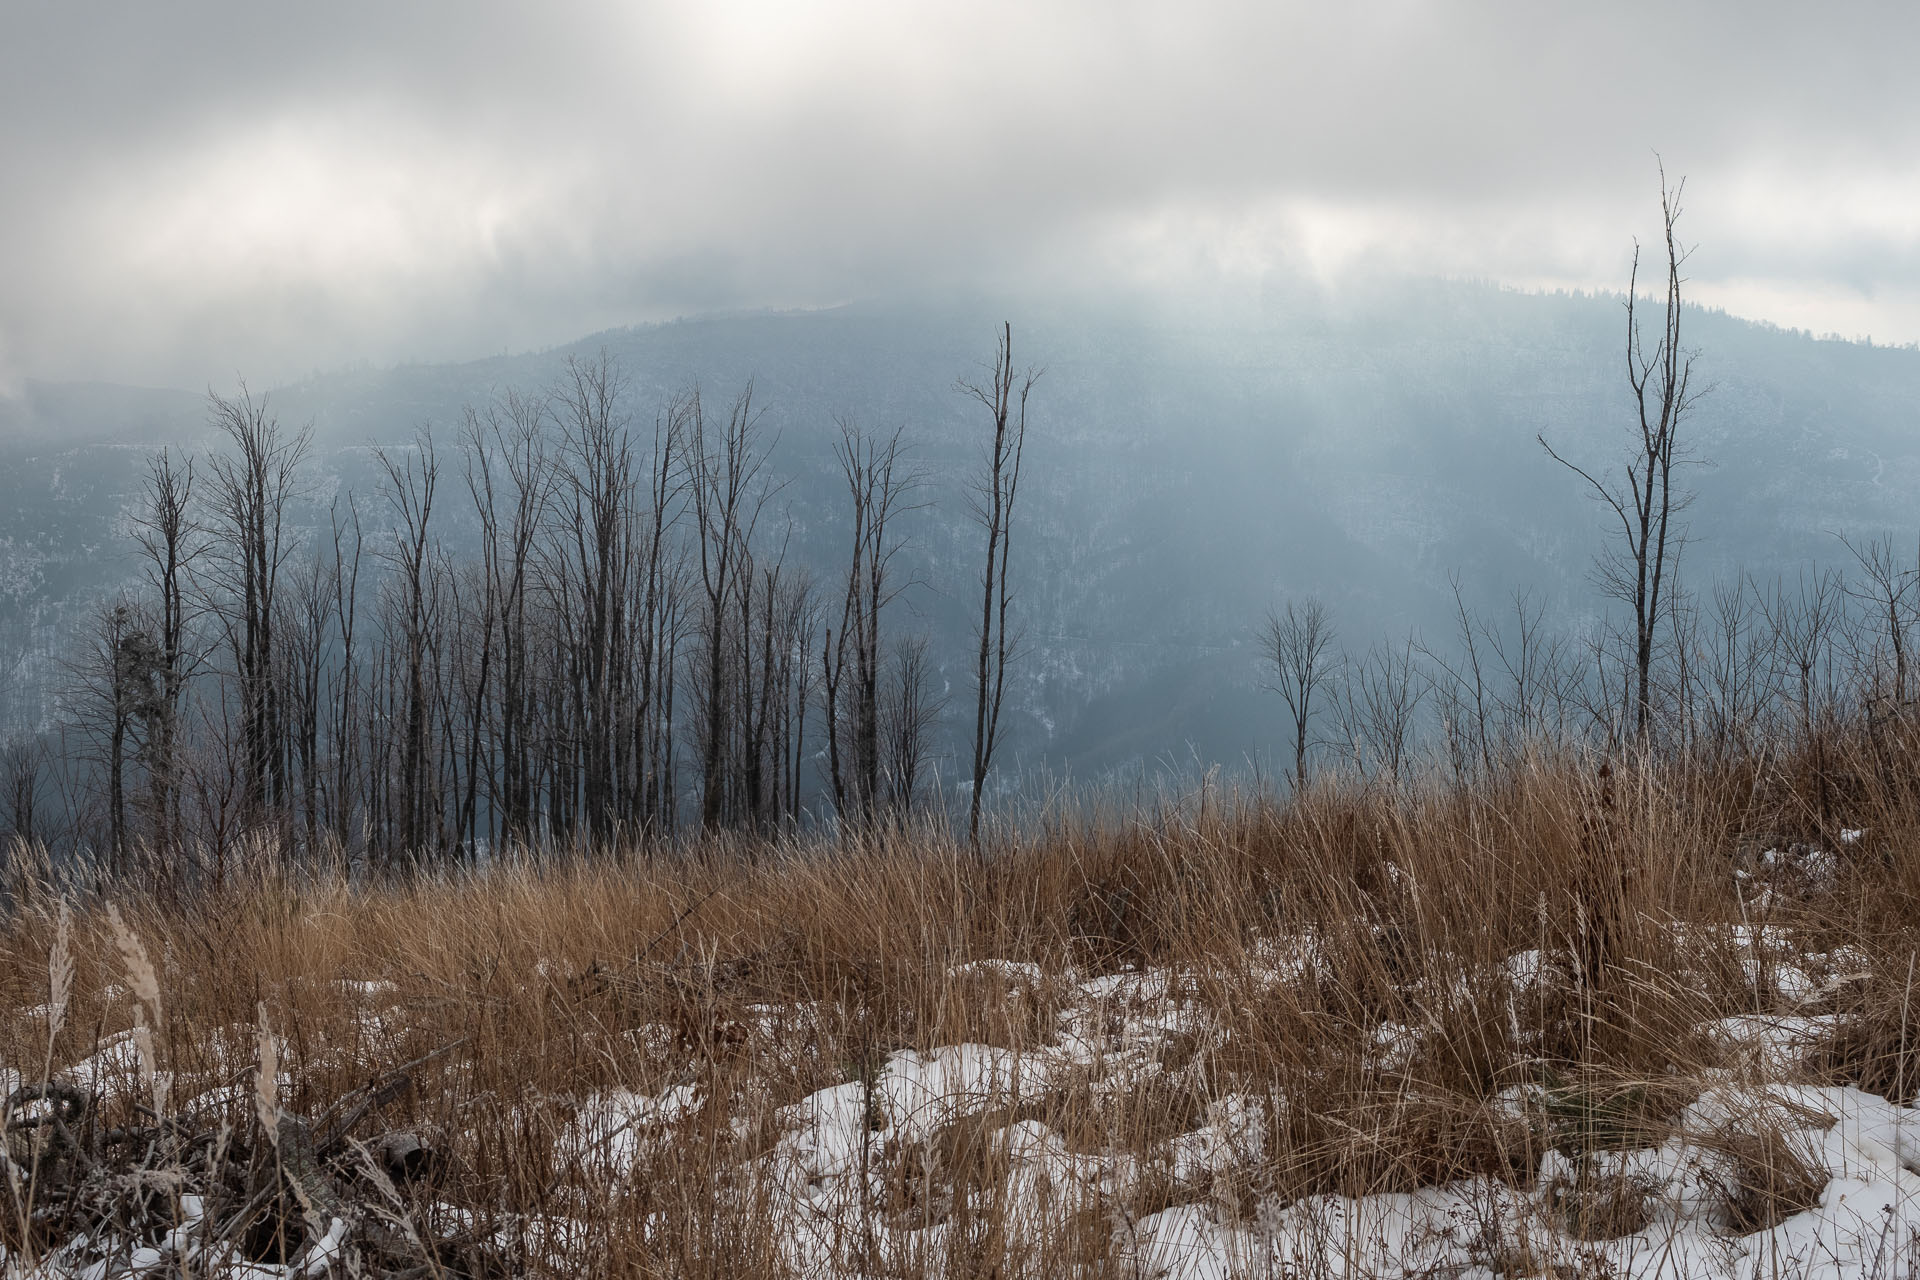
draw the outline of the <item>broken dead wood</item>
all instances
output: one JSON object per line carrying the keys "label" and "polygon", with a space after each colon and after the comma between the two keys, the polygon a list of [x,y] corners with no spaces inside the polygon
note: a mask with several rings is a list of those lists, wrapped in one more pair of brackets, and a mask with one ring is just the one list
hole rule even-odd
{"label": "broken dead wood", "polygon": [[362,1142],[353,1133],[372,1116],[413,1089],[418,1069],[457,1050],[463,1037],[391,1070],[340,1097],[313,1120],[281,1109],[268,1130],[256,1115],[241,1128],[207,1114],[144,1115],[144,1121],[100,1128],[101,1097],[58,1080],[24,1083],[5,1099],[1,1168],[17,1212],[0,1215],[0,1234],[10,1258],[52,1257],[115,1274],[113,1258],[133,1249],[159,1250],[170,1266],[195,1275],[227,1264],[284,1265],[290,1274],[432,1275],[452,1278],[515,1275],[506,1257],[475,1231],[433,1232],[411,1220],[407,1187],[432,1185],[446,1164],[430,1137],[409,1129],[380,1131]]}

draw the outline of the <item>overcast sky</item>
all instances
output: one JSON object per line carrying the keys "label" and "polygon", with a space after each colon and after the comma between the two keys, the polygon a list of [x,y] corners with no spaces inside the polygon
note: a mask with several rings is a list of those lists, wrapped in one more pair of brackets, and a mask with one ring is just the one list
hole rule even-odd
{"label": "overcast sky", "polygon": [[354,361],[466,358],[564,341],[609,325],[740,306],[816,306],[902,290],[1080,288],[1101,280],[1182,290],[1290,272],[1402,269],[1543,285],[1619,288],[1635,236],[1657,232],[1656,148],[1689,179],[1683,233],[1694,243],[1692,297],[1785,325],[1900,342],[1920,339],[1920,94],[1912,90],[1920,5],[1316,2],[682,0],[672,3],[0,0],[0,380],[89,377],[199,388],[243,374],[263,384]]}

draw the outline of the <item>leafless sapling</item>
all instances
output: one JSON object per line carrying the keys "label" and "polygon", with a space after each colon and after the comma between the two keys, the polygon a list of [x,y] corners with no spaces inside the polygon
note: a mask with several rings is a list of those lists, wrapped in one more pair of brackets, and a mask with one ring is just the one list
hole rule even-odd
{"label": "leafless sapling", "polygon": [[1842,619],[1844,597],[1839,576],[1832,570],[1815,570],[1811,574],[1802,571],[1791,590],[1779,579],[1760,599],[1760,610],[1770,632],[1781,675],[1790,686],[1799,735],[1804,743],[1811,745],[1833,706],[1833,651]]}
{"label": "leafless sapling", "polygon": [[31,734],[17,733],[0,750],[0,797],[6,805],[7,831],[11,839],[31,847],[40,836],[36,820],[43,768],[43,748]]}
{"label": "leafless sapling", "polygon": [[1682,269],[1692,250],[1682,248],[1676,233],[1685,179],[1669,187],[1661,166],[1661,198],[1665,255],[1665,294],[1659,332],[1649,345],[1639,310],[1637,281],[1640,252],[1636,243],[1626,304],[1625,361],[1636,415],[1624,471],[1625,487],[1562,456],[1541,434],[1536,437],[1549,456],[1582,478],[1619,523],[1618,535],[1598,557],[1596,579],[1604,593],[1627,604],[1633,615],[1628,720],[1636,740],[1645,741],[1651,725],[1656,645],[1683,532],[1675,523],[1693,495],[1675,484],[1675,469],[1694,460],[1685,450],[1681,427],[1703,391],[1693,383],[1695,353],[1682,345]]}
{"label": "leafless sapling", "polygon": [[970,498],[971,512],[986,534],[985,561],[981,578],[982,606],[977,629],[977,651],[973,672],[976,696],[968,827],[969,845],[977,852],[980,846],[979,825],[985,786],[999,739],[1007,669],[1017,647],[1009,626],[1012,594],[1009,572],[1015,508],[1021,475],[1030,393],[1042,372],[1034,367],[1015,372],[1010,323],[1003,323],[989,380],[985,384],[962,379],[957,389],[976,400],[988,413],[991,429],[984,469]]}
{"label": "leafless sapling", "polygon": [[1864,581],[1848,580],[1846,592],[1864,606],[1876,624],[1873,629],[1874,641],[1860,657],[1870,696],[1880,706],[1874,714],[1880,718],[1896,713],[1910,701],[1911,634],[1916,621],[1915,588],[1920,582],[1920,570],[1901,561],[1890,536],[1877,537],[1858,544],[1842,535],[1840,539],[1857,561]]}
{"label": "leafless sapling", "polygon": [[882,729],[882,770],[887,790],[886,804],[892,814],[905,816],[912,812],[933,732],[945,703],[934,691],[934,673],[929,656],[929,644],[925,634],[899,638],[893,647],[892,659],[879,710]]}
{"label": "leafless sapling", "polygon": [[1363,659],[1349,664],[1341,706],[1342,727],[1356,771],[1398,787],[1412,761],[1416,715],[1425,695],[1414,660],[1414,646],[1411,637],[1398,645],[1378,644]]}
{"label": "leafless sapling", "polygon": [[128,810],[128,766],[137,762],[143,737],[157,717],[163,683],[163,656],[155,638],[151,615],[136,603],[124,597],[99,605],[82,646],[71,652],[65,662],[73,682],[69,694],[75,726],[91,746],[85,751],[103,771],[99,776],[107,828],[104,841],[108,872],[117,876],[127,871],[133,837]]}
{"label": "leafless sapling", "polygon": [[1303,793],[1307,785],[1312,723],[1318,698],[1334,667],[1335,629],[1330,611],[1317,597],[1288,601],[1280,610],[1269,614],[1263,636],[1274,677],[1268,687],[1282,696],[1292,720],[1293,782],[1295,795]]}
{"label": "leafless sapling", "polygon": [[1531,738],[1557,741],[1566,732],[1572,698],[1571,687],[1577,679],[1569,640],[1544,632],[1545,603],[1524,589],[1516,589],[1511,598],[1512,630],[1492,626],[1484,632],[1501,682],[1493,698],[1505,752],[1512,754]]}

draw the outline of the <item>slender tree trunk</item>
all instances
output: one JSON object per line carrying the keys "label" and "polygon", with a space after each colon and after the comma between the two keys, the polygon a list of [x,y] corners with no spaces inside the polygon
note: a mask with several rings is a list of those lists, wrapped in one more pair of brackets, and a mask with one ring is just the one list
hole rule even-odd
{"label": "slender tree trunk", "polygon": [[984,792],[998,742],[1007,666],[1013,648],[1008,626],[1012,594],[1008,578],[1012,525],[1024,448],[1028,397],[1040,374],[1032,368],[1017,376],[1013,364],[1010,324],[1005,324],[998,343],[990,382],[984,386],[963,382],[958,387],[988,410],[992,426],[986,465],[975,500],[975,516],[986,532],[986,556],[981,580],[982,598],[974,676],[976,697],[968,826],[969,844],[977,852],[980,847],[980,821]]}

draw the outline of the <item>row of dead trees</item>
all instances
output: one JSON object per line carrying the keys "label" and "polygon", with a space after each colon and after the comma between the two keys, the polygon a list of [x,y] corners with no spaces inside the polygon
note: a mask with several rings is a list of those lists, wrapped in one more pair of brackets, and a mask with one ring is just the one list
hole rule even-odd
{"label": "row of dead trees", "polygon": [[1455,627],[1439,643],[1412,636],[1350,652],[1342,647],[1332,610],[1315,596],[1292,599],[1270,614],[1260,634],[1266,686],[1281,699],[1287,747],[1283,768],[1298,789],[1322,771],[1394,782],[1438,770],[1464,783],[1494,776],[1530,749],[1587,745],[1613,752],[1638,750],[1712,765],[1816,743],[1844,728],[1862,729],[1872,741],[1913,729],[1920,682],[1912,651],[1920,630],[1920,548],[1908,556],[1889,535],[1844,547],[1854,561],[1851,572],[1818,567],[1767,581],[1742,573],[1698,593],[1675,587],[1649,645],[1643,685],[1639,628],[1600,625],[1576,632],[1554,629],[1542,598],[1521,590],[1493,615],[1468,609],[1455,583]]}
{"label": "row of dead trees", "polygon": [[1472,616],[1454,582],[1455,634],[1438,649],[1411,638],[1352,657],[1338,655],[1330,613],[1312,598],[1292,601],[1270,616],[1262,637],[1271,681],[1291,716],[1292,783],[1307,786],[1310,756],[1324,753],[1352,774],[1397,781],[1435,754],[1457,779],[1486,777],[1534,744],[1597,743],[1610,752],[1630,750],[1717,760],[1755,756],[1774,743],[1817,747],[1842,725],[1865,727],[1870,744],[1907,729],[1916,692],[1911,643],[1920,618],[1920,562],[1905,559],[1891,537],[1843,544],[1855,563],[1853,577],[1818,569],[1766,585],[1743,574],[1699,594],[1684,586],[1679,571],[1688,532],[1683,519],[1694,495],[1681,478],[1699,459],[1691,450],[1687,427],[1706,388],[1696,373],[1697,353],[1683,340],[1685,267],[1692,251],[1678,236],[1685,179],[1671,184],[1660,167],[1661,285],[1643,298],[1640,249],[1635,247],[1626,295],[1623,358],[1630,408],[1622,453],[1613,462],[1574,458],[1540,436],[1539,445],[1595,499],[1604,528],[1591,576],[1599,594],[1618,607],[1613,619],[1578,636],[1549,632],[1540,601],[1520,592],[1503,619]]}
{"label": "row of dead trees", "polygon": [[[798,563],[769,456],[775,442],[751,383],[721,405],[692,388],[640,422],[619,365],[606,355],[570,361],[557,383],[539,394],[511,390],[466,411],[451,449],[425,427],[406,446],[375,448],[376,492],[340,492],[306,528],[294,522],[315,504],[311,429],[288,429],[247,390],[208,400],[223,449],[199,461],[164,451],[151,459],[134,528],[141,583],[107,604],[68,666],[73,678],[54,753],[17,742],[5,754],[0,802],[15,836],[52,842],[59,812],[68,840],[120,871],[146,857],[220,876],[250,842],[297,855],[343,856],[380,865],[460,862],[500,848],[628,848],[670,841],[688,831],[788,832],[814,820],[857,831],[912,820],[926,802],[942,684],[927,637],[893,627],[889,606],[914,582],[903,559],[909,515],[928,499],[904,432],[874,433],[842,421],[834,453],[844,485],[844,575],[820,576]],[[985,544],[972,770],[973,828],[998,741],[1010,642],[1010,548],[1031,371],[1017,372],[1006,326],[987,382],[958,384],[993,415],[975,506]]]}

